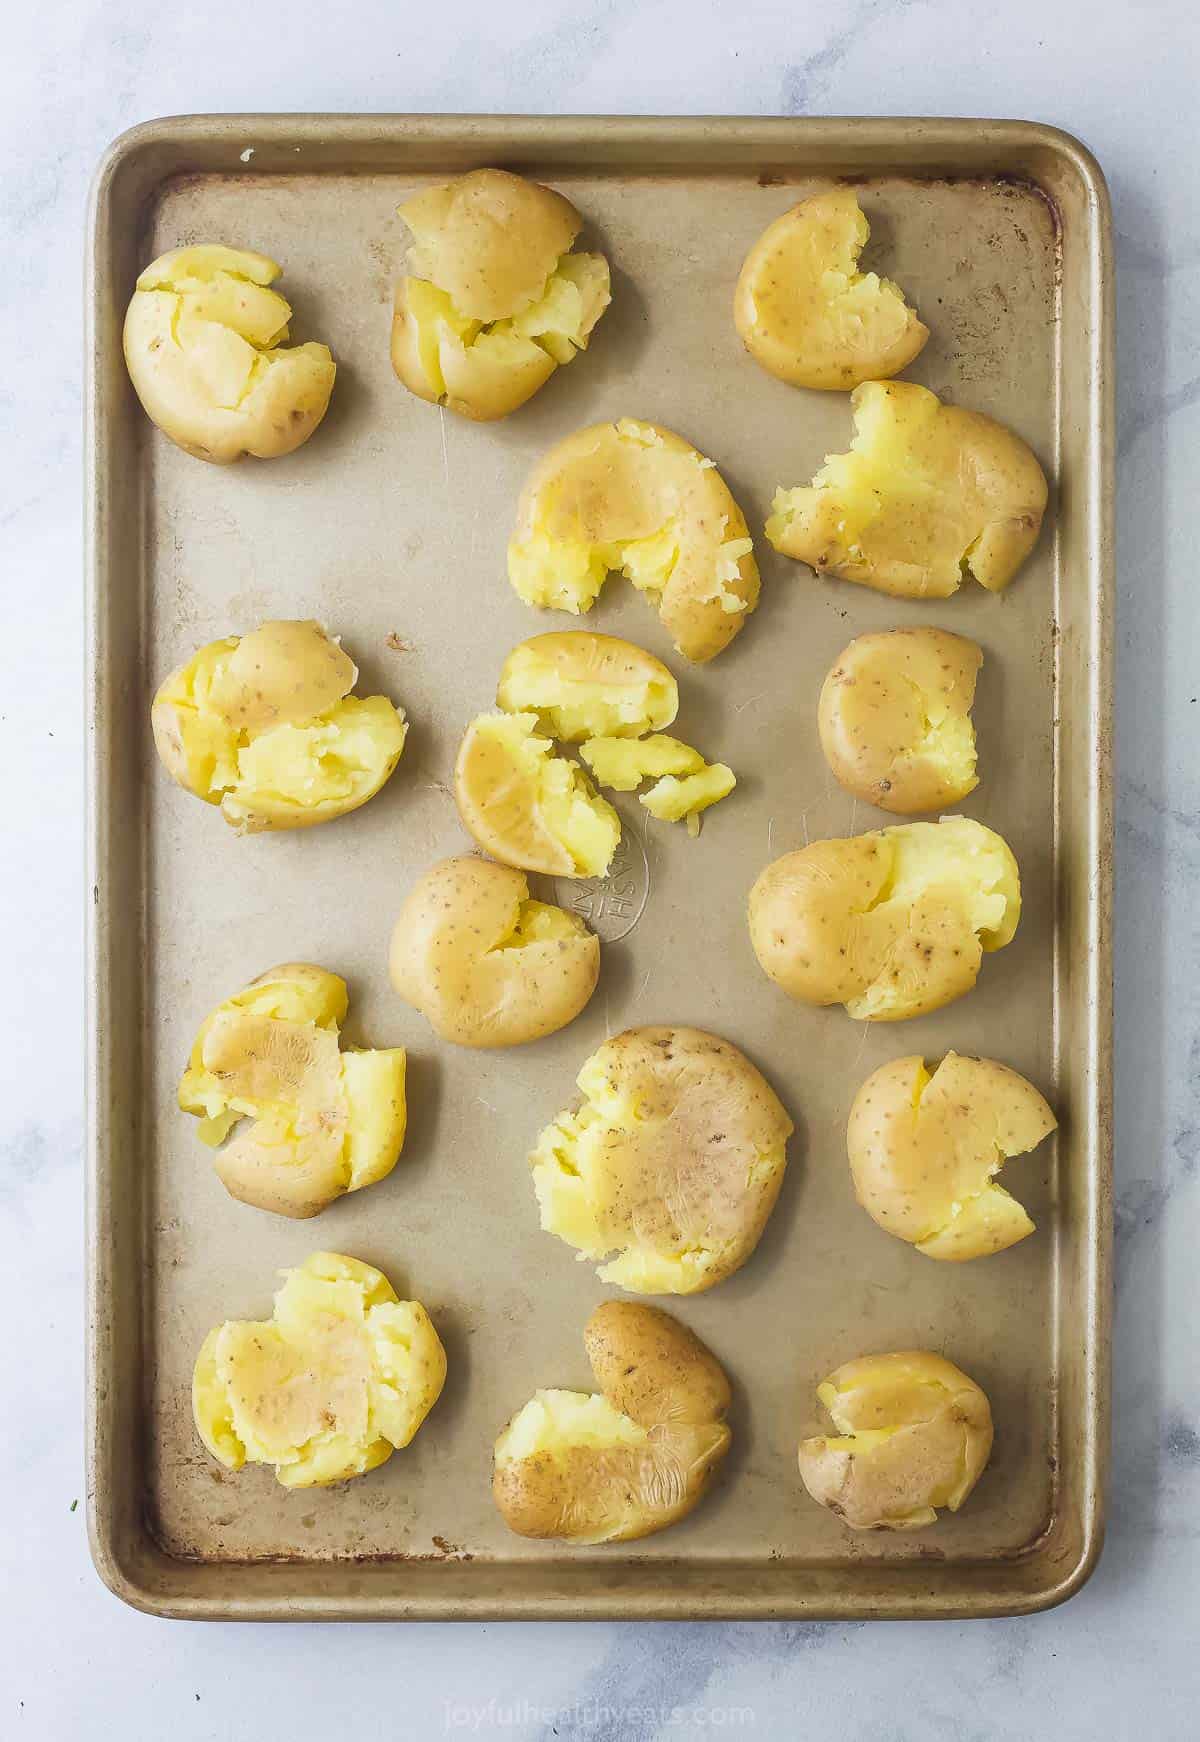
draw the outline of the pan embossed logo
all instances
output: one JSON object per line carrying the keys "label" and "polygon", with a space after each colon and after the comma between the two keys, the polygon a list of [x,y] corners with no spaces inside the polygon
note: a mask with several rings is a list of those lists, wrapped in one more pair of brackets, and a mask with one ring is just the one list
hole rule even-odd
{"label": "pan embossed logo", "polygon": [[556,898],[560,905],[578,914],[604,943],[620,941],[630,934],[643,913],[649,893],[649,865],[644,845],[638,836],[625,829],[607,874],[604,878],[555,880]]}

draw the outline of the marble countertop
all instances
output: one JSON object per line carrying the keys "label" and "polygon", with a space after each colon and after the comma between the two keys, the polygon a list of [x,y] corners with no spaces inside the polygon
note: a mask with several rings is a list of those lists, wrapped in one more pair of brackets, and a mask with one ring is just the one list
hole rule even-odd
{"label": "marble countertop", "polygon": [[[130,1741],[323,1736],[350,1719],[390,1737],[462,1733],[627,1739],[729,1730],[772,1738],[825,1729],[889,1742],[1054,1735],[1058,1742],[1149,1732],[1164,1740],[1196,1734],[1200,1409],[1194,1325],[1200,1301],[1200,1126],[1195,894],[1200,868],[1195,529],[1200,421],[1200,241],[1196,204],[1194,79],[1200,19],[1192,0],[1016,0],[997,8],[945,0],[850,0],[835,10],[796,0],[697,7],[689,0],[462,0],[447,12],[369,0],[338,10],[299,0],[253,35],[246,7],[150,8],[123,0],[49,0],[10,17],[0,78],[0,306],[6,338],[0,398],[0,554],[5,632],[0,639],[0,768],[11,818],[0,854],[0,957],[5,971],[0,1112],[0,1300],[8,1330],[0,1344],[0,1484],[10,1500],[0,1539],[0,1731],[10,1737],[75,1738],[103,1720]],[[1119,265],[1119,678],[1116,1427],[1109,1544],[1093,1581],[1064,1609],[1028,1619],[960,1624],[277,1628],[171,1624],[128,1611],[99,1584],[85,1547],[81,1461],[82,630],[80,580],[80,255],[86,184],[104,144],[133,123],[162,113],[237,109],[969,114],[1042,118],[1080,135],[1098,155],[1114,193]]]}

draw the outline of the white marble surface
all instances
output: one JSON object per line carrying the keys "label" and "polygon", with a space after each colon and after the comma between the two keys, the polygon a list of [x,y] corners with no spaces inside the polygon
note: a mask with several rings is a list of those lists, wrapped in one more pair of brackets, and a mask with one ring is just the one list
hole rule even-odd
{"label": "white marble surface", "polygon": [[[252,33],[254,9],[217,0],[201,7],[149,7],[122,0],[50,0],[9,14],[0,69],[1,324],[0,771],[9,814],[1,853],[0,1296],[0,1494],[0,1735],[74,1739],[104,1722],[130,1741],[324,1736],[347,1720],[388,1737],[452,1733],[630,1739],[733,1730],[774,1738],[827,1729],[894,1742],[933,1738],[1195,1736],[1200,1682],[1197,1629],[1200,1400],[1195,1349],[1200,1201],[1195,889],[1200,873],[1196,554],[1200,293],[1194,93],[1200,22],[1193,0],[1012,0],[1004,7],[952,0],[752,0],[701,6],[693,0],[464,0],[444,9],[366,0],[341,8],[295,0]],[[1110,1542],[1093,1582],[1066,1608],[1034,1619],[960,1625],[245,1628],[172,1624],[131,1613],[102,1588],[87,1559],[81,1496],[82,637],[80,599],[80,253],[85,187],[104,143],[134,122],[162,113],[235,109],[353,109],[972,114],[1038,117],[1078,132],[1098,153],[1114,191],[1120,275],[1118,1010],[1116,1441]],[[680,1708],[661,1723],[635,1708]]]}

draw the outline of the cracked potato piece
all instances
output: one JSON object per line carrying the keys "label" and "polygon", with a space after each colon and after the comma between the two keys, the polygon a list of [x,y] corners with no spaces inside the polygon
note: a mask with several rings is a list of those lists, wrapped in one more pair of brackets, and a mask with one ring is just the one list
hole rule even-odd
{"label": "cracked potato piece", "polygon": [[965,994],[975,985],[983,954],[1005,947],[1015,933],[1021,908],[1018,867],[1009,847],[998,834],[965,817],[944,817],[940,821],[903,824],[845,839],[821,840],[772,862],[760,875],[750,893],[748,915],[752,943],[762,968],[792,999],[816,1005],[843,1003],[849,1015],[862,1020],[893,1021],[926,1014]]}
{"label": "cracked potato piece", "polygon": [[655,734],[639,740],[596,737],[582,744],[580,754],[599,784],[620,791],[633,791],[644,779],[653,778],[656,784],[638,799],[642,806],[661,821],[686,821],[689,835],[699,835],[700,813],[730,794],[736,785],[736,777],[726,764],[707,764],[698,750],[667,734]]}
{"label": "cracked potato piece", "polygon": [[194,1422],[206,1447],[225,1468],[239,1470],[248,1462],[273,1466],[279,1483],[289,1489],[329,1484],[369,1472],[411,1442],[442,1390],[446,1372],[445,1350],[422,1304],[400,1300],[384,1274],[366,1263],[333,1252],[316,1252],[297,1268],[285,1271],[270,1320],[228,1321],[209,1332],[196,1361],[192,1389]]}
{"label": "cracked potato piece", "polygon": [[297,1219],[314,1216],[341,1195],[379,1181],[390,1173],[401,1153],[406,1127],[405,1050],[341,1050],[337,1031],[348,1010],[346,985],[339,977],[311,964],[286,964],[265,973],[218,1006],[202,1023],[177,1093],[181,1109],[201,1119],[200,1140],[216,1150],[213,1165],[231,1196],[252,1206]]}
{"label": "cracked potato piece", "polygon": [[266,459],[289,454],[306,442],[326,413],[337,370],[327,345],[312,342],[288,347],[290,304],[271,287],[283,269],[262,255],[210,243],[171,250],[141,272],[124,322],[124,353],[131,381],[146,413],[171,441],[195,457],[225,465],[247,454]]}
{"label": "cracked potato piece", "polygon": [[962,1056],[950,1051],[930,1075],[921,1056],[904,1057],[878,1068],[859,1089],[848,1119],[847,1148],[856,1197],[878,1225],[933,1259],[964,1261],[1002,1251],[1035,1231],[1024,1208],[998,1182],[996,1176],[1009,1158],[1034,1150],[1056,1126],[1054,1115],[1041,1094],[1018,1073],[995,1061]]}
{"label": "cracked potato piece", "polygon": [[764,1077],[737,1048],[719,1037],[691,1028],[649,1026],[610,1038],[584,1065],[577,1079],[584,1104],[562,1114],[541,1133],[530,1160],[543,1228],[577,1249],[580,1258],[600,1263],[600,1279],[639,1294],[688,1294],[710,1288],[735,1272],[749,1258],[762,1234],[781,1187],[792,1121]]}
{"label": "cracked potato piece", "polygon": [[162,763],[179,786],[219,808],[228,824],[240,833],[307,827],[345,815],[373,798],[393,772],[404,748],[407,726],[403,712],[384,696],[361,698],[350,695],[359,673],[338,642],[314,621],[269,621],[242,637],[230,637],[206,645],[162,682],[151,705],[151,730]]}
{"label": "cracked potato piece", "polygon": [[935,1523],[938,1507],[958,1511],[987,1465],[994,1436],[987,1396],[973,1380],[942,1356],[921,1350],[862,1357],[843,1364],[818,1387],[817,1396],[832,1418],[838,1434],[803,1439],[799,1448],[799,1472],[810,1495],[854,1530],[913,1530]]}
{"label": "cracked potato piece", "polygon": [[825,759],[840,785],[857,797],[895,814],[908,815],[941,809],[959,802],[978,786],[976,739],[970,714],[983,655],[977,643],[939,628],[898,629],[857,637],[842,652],[824,680],[818,704],[818,732]]}
{"label": "cracked potato piece", "polygon": [[677,434],[653,424],[625,419],[581,429],[549,450],[525,484],[508,550],[508,572],[515,591],[530,605],[582,614],[591,609],[610,571],[620,570],[652,603],[679,653],[696,662],[708,661],[729,644],[759,600],[759,576],[744,516],[714,465]]}
{"label": "cracked potato piece", "polygon": [[553,876],[596,877],[605,875],[620,839],[621,822],[613,807],[595,793],[579,765],[555,754],[552,741],[538,736],[536,714],[501,714],[480,715],[468,726],[455,763],[454,794],[463,825],[485,851],[508,866]]}
{"label": "cracked potato piece", "polygon": [[609,266],[603,254],[570,252],[584,221],[574,206],[555,191],[504,171],[482,168],[415,196],[398,209],[412,236],[407,272],[396,285],[391,350],[394,373],[413,394],[476,421],[503,418],[531,398],[556,370],[586,347],[593,329],[611,300]]}
{"label": "cracked potato piece", "polygon": [[801,202],[770,224],[748,253],[739,277],[734,300],[734,325],[748,351],[765,370],[790,384],[821,390],[850,390],[865,381],[892,377],[913,361],[928,339],[928,329],[905,303],[903,292],[891,281],[858,270],[859,258],[871,231],[852,189],[835,188]]}
{"label": "cracked potato piece", "polygon": [[600,943],[577,915],[558,906],[530,899],[527,880],[521,871],[474,857],[457,857],[434,866],[411,891],[393,931],[390,956],[391,983],[403,999],[421,1012],[442,1039],[463,1046],[495,1048],[517,1045],[546,1036],[571,1022],[588,1003],[599,977]]}
{"label": "cracked potato piece", "polygon": [[900,597],[945,598],[956,592],[968,573],[991,592],[1006,588],[1037,542],[1047,500],[1047,481],[1035,456],[1021,439],[991,418],[942,402],[924,386],[893,382],[864,382],[851,397],[855,428],[850,452],[830,455],[810,486],[777,490],[765,534],[775,549],[822,572]]}
{"label": "cracked potato piece", "polygon": [[573,744],[603,736],[630,740],[672,724],[678,711],[678,685],[671,671],[653,655],[623,639],[584,631],[542,633],[521,643],[506,657],[497,690],[496,705],[507,713],[536,713],[540,733]]}
{"label": "cracked potato piece", "polygon": [[714,1356],[697,1337],[665,1312],[640,1304],[613,1301],[598,1306],[587,1322],[583,1338],[599,1393],[541,1390],[508,1423],[495,1443],[493,1489],[495,1503],[510,1530],[528,1537],[561,1539],[582,1545],[634,1540],[664,1529],[690,1513],[708,1486],[732,1439],[725,1417],[731,1400],[728,1380]]}

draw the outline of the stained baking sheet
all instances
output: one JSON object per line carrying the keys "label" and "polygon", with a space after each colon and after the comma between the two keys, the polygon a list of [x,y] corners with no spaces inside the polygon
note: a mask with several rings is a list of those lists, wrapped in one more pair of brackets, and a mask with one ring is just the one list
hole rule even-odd
{"label": "stained baking sheet", "polygon": [[[1070,1593],[1094,1563],[1101,1527],[1107,1388],[1110,293],[1104,184],[1082,147],[1048,129],[1022,123],[345,117],[203,117],[151,124],[116,143],[95,186],[90,286],[90,597],[94,680],[91,1139],[90,1500],[94,1554],[107,1582],[137,1605],[179,1615],[493,1616],[946,1615],[1035,1609]],[[626,841],[609,884],[559,885],[607,939],[600,989],[575,1024],[533,1047],[485,1055],[442,1046],[387,985],[387,937],[405,890],[436,857],[468,849],[448,788],[464,723],[491,703],[501,658],[520,638],[573,620],[530,613],[506,584],[504,548],[522,478],[546,446],[586,422],[631,415],[668,424],[715,458],[756,533],[763,601],[731,649],[706,668],[687,668],[634,590],[614,580],[588,623],[665,655],[681,680],[680,734],[738,770],[739,786],[693,840],[620,799]],[[489,1499],[494,1434],[538,1386],[591,1387],[580,1332],[605,1287],[539,1226],[525,1156],[543,1122],[572,1101],[575,1071],[606,1034],[646,1022],[688,1022],[727,1035],[761,1066],[797,1121],[786,1185],[757,1254],[725,1285],[670,1306],[712,1346],[735,1380],[734,1446],[718,1488],[683,1525],[635,1545],[579,1550],[512,1537]],[[851,176],[872,224],[869,264],[901,281],[933,335],[907,376],[1014,426],[1053,479],[1052,506],[1036,553],[1010,590],[922,605],[819,579],[774,554],[760,533],[775,485],[803,482],[851,432],[846,397],[790,390],[751,364],[731,328],[731,291],[746,247],[789,202]],[[746,891],[767,860],[810,840],[892,821],[838,789],[818,752],[813,709],[823,674],[852,634],[924,622],[970,634],[986,651],[976,710],[984,780],[962,808],[1008,838],[1023,871],[1024,920],[968,999],[922,1021],[874,1027],[789,1003],[757,970],[744,924]],[[450,1357],[446,1393],[413,1445],[370,1476],[327,1491],[284,1492],[266,1469],[222,1470],[191,1426],[189,1379],[199,1341],[221,1317],[267,1314],[277,1271],[321,1246],[367,1258],[431,1310]],[[392,377],[388,356],[391,291],[405,237],[394,207],[413,189],[485,162],[550,180],[576,202],[614,268],[614,299],[591,348],[509,421],[476,427],[414,400]],[[410,1136],[392,1177],[302,1225],[253,1212],[226,1196],[174,1095],[200,1017],[259,970],[287,958],[320,961],[350,981],[352,1042],[409,1047]],[[394,695],[413,722],[399,772],[367,809],[319,830],[239,840],[157,768],[146,724],[153,687],[196,646],[272,616],[314,615],[341,634],[362,670],[361,692]],[[169,247],[212,238],[255,248],[283,262],[298,335],[330,342],[340,367],[332,408],[318,436],[288,461],[201,466],[151,431],[120,362],[120,320],[139,265]],[[1063,1116],[1058,1139],[1010,1168],[1039,1233],[986,1263],[937,1266],[884,1234],[854,1205],[843,1148],[846,1111],[857,1085],[884,1059],[951,1048],[1003,1058],[1043,1087]],[[815,1383],[850,1355],[910,1345],[942,1349],[986,1387],[998,1425],[992,1464],[963,1512],[918,1535],[854,1536],[804,1495],[795,1466],[796,1439],[817,1427]]]}

